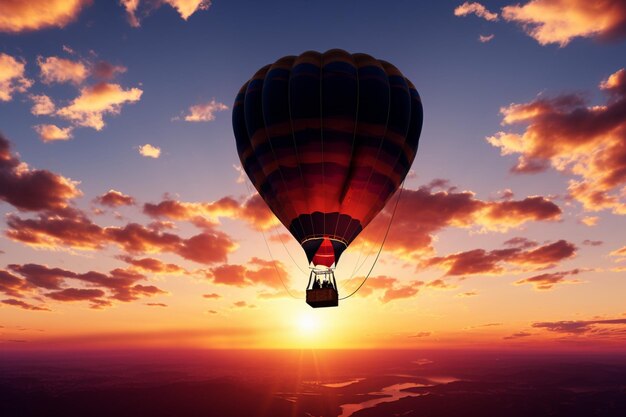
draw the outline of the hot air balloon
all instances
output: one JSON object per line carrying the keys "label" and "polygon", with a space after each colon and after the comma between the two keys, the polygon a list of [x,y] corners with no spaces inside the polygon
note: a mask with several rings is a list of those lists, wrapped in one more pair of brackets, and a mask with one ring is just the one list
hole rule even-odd
{"label": "hot air balloon", "polygon": [[312,268],[307,287],[307,303],[313,307],[338,306],[338,294],[333,269],[348,246],[382,209],[404,180],[416,155],[423,118],[423,110],[419,94],[412,83],[392,64],[363,53],[351,54],[339,48],[325,52],[307,51],[298,56],[286,56],[260,69],[242,86],[235,100],[232,117],[237,149],[242,166],[253,185],[272,211],[302,247]]}

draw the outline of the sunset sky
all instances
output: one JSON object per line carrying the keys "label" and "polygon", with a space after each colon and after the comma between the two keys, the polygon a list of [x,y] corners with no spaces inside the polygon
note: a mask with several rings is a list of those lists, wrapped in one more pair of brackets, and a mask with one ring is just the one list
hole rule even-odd
{"label": "sunset sky", "polygon": [[[613,350],[623,348],[626,336],[626,1],[540,0],[470,2],[397,0],[380,1],[64,0],[36,1],[0,0],[0,289],[0,350],[164,348],[492,348]],[[261,67],[283,56],[334,48],[366,53],[394,64],[414,83],[423,101],[424,122],[418,154],[408,177],[382,255],[361,291],[335,308],[311,309],[302,299],[309,272],[304,252],[265,206],[242,173],[231,124],[231,109],[239,88]],[[341,296],[353,291],[370,269],[392,212],[389,204],[343,255],[336,271]]]}

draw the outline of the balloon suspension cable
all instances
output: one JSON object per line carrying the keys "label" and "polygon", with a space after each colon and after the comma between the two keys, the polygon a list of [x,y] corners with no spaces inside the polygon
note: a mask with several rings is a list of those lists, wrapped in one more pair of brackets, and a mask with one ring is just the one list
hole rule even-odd
{"label": "balloon suspension cable", "polygon": [[[278,267],[276,261],[273,256],[268,242],[264,233],[263,229],[260,229],[264,242],[271,260],[277,275],[282,285],[289,296],[295,299],[303,299],[303,297],[297,297],[293,295],[287,286],[282,278],[282,276]],[[289,252],[286,246],[279,235],[278,237],[289,256],[299,270],[303,273],[304,272],[295,261]],[[251,197],[253,194],[246,180],[245,183]]]}
{"label": "balloon suspension cable", "polygon": [[367,274],[364,278],[360,284],[353,292],[346,296],[338,299],[340,300],[344,300],[356,294],[365,283],[369,277],[374,268],[381,253],[384,245],[389,233],[391,225],[397,209],[404,187],[404,181],[403,181],[400,188],[396,202],[394,206],[390,220],[379,249],[377,253],[373,263]]}

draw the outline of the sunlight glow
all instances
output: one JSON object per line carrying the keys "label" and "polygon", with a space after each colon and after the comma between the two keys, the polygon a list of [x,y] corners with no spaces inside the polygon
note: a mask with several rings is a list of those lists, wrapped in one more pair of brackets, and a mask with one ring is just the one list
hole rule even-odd
{"label": "sunlight glow", "polygon": [[304,313],[299,316],[296,321],[296,325],[299,331],[302,335],[311,336],[317,333],[320,326],[319,319],[314,315],[310,313]]}

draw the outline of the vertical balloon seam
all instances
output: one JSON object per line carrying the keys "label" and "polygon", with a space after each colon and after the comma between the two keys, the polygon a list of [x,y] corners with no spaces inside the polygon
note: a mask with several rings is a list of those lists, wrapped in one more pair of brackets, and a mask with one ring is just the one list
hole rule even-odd
{"label": "vertical balloon seam", "polygon": [[[301,181],[302,189],[306,191],[304,176],[302,171],[302,167],[300,163],[300,159],[298,151],[298,145],[296,141],[295,132],[293,123],[291,101],[291,85],[293,70],[299,57],[299,56],[295,58],[289,71],[288,84],[288,90],[287,99],[288,101],[289,119],[292,139],[294,147],[294,152],[296,157],[296,161]],[[309,213],[311,212],[310,205],[308,199],[304,199]],[[311,216],[309,216],[309,220],[311,224],[311,230],[315,229],[314,228],[313,221]],[[300,223],[302,226],[302,222],[300,219]]]}
{"label": "vertical balloon seam", "polygon": [[337,219],[333,235],[337,237],[337,231],[339,223],[341,211],[341,202],[345,193],[346,188],[350,174],[350,168],[354,155],[355,151],[356,131],[357,133],[359,115],[360,85],[359,75],[358,71],[358,67],[354,59],[353,54],[348,54],[352,60],[355,69],[356,81],[357,88],[356,89],[356,108],[352,142],[350,157],[348,161],[348,168],[342,189],[339,197],[338,204],[339,205]]}
{"label": "vertical balloon seam", "polygon": [[[265,109],[263,104],[262,97],[263,90],[265,86],[265,82],[270,69],[276,62],[270,65],[270,67],[263,77],[263,81],[261,89],[261,110],[263,122],[263,128],[271,151],[273,156],[276,163],[277,169],[286,191],[289,189],[285,180],[279,160],[273,146],[272,141],[267,131],[267,122],[265,114]],[[276,196],[282,200],[288,200],[291,205],[295,214],[297,211],[295,205],[290,198],[281,198],[277,196],[282,193],[280,193],[276,189]],[[287,216],[284,217],[287,218]]]}
{"label": "vertical balloon seam", "polygon": [[[274,200],[278,201],[278,194],[260,162],[257,151],[252,141],[252,136],[250,133],[249,121],[246,112],[246,103],[250,98],[248,94],[253,80],[259,74],[265,69],[263,76],[263,80],[268,69],[272,65],[266,65],[255,73],[251,79],[247,83],[247,87],[244,96],[244,115],[243,117],[248,139],[252,153],[256,163],[258,164],[263,175],[264,179],[262,184],[256,184],[253,180],[253,184],[259,193],[266,202],[267,204],[267,200],[261,190],[263,185],[267,185],[272,190],[271,195]],[[270,209],[279,220],[287,217],[285,210],[280,204],[268,204]]]}
{"label": "vertical balloon seam", "polygon": [[[358,196],[359,203],[354,206],[358,206],[362,203],[363,197],[371,179],[374,169],[375,163],[376,163],[385,138],[387,133],[390,115],[391,107],[391,86],[388,80],[388,100],[387,115],[384,132],[381,137],[376,157],[374,161],[374,165],[371,167],[367,182],[366,181],[365,187],[362,188]],[[378,63],[387,77],[388,78],[387,72],[382,65],[379,60],[375,59]],[[355,219],[351,219],[346,230],[346,234],[350,230],[350,226]],[[346,238],[348,245],[351,241],[347,236]],[[364,219],[356,219],[356,221],[362,222]],[[357,228],[356,234],[360,233]]]}
{"label": "vertical balloon seam", "polygon": [[[268,133],[268,141],[271,146],[272,152],[285,187],[285,194],[293,190],[289,188],[285,179],[281,165],[278,162],[278,156],[275,152],[272,144],[270,135]],[[293,56],[294,59],[289,70],[289,76],[287,88],[288,109],[289,113],[290,127],[292,131],[292,138],[293,136],[293,126],[291,118],[290,97],[290,80],[293,67],[298,57]],[[302,220],[298,214],[295,204],[291,203],[302,231],[306,230],[302,224]],[[302,178],[301,166],[299,164],[299,159],[297,153],[297,148],[294,137],[294,152],[296,156],[296,162]],[[308,201],[305,197],[305,190],[304,183],[302,180],[301,197],[309,208]],[[286,57],[284,57],[269,65],[271,70],[274,66],[274,65]],[[296,219],[285,216],[285,220],[291,223]],[[264,122],[267,132],[267,120],[264,115]],[[262,110],[265,111],[265,106],[263,102]],[[269,70],[265,77],[266,80]],[[313,225],[311,221],[312,228],[313,230]],[[281,221],[285,226],[285,223]],[[291,199],[289,199],[290,203]]]}
{"label": "vertical balloon seam", "polygon": [[[407,87],[407,91],[410,105],[409,110],[410,112],[403,137],[406,145],[407,136],[411,126],[411,118],[413,114],[413,108],[411,96],[406,77],[400,73]],[[402,155],[403,149],[401,148],[398,152],[393,165],[395,166],[399,161]],[[377,200],[379,200],[385,191],[385,187],[382,187],[379,191]],[[386,204],[393,195],[393,192],[385,199],[385,203],[382,205],[381,212]],[[385,186],[390,182],[390,176],[385,176]],[[401,178],[401,182],[403,182],[405,178]],[[368,213],[368,218],[370,215]],[[406,177],[406,174],[403,176]],[[356,236],[353,237],[356,238]]]}
{"label": "vertical balloon seam", "polygon": [[321,53],[319,65],[320,69],[319,84],[320,126],[321,159],[322,181],[322,187],[324,198],[322,199],[323,203],[323,228],[322,243],[326,236],[326,213],[327,209],[326,194],[326,184],[324,164],[325,164],[324,157],[324,130],[323,128],[324,124],[323,101],[323,76],[324,54],[326,53]]}

